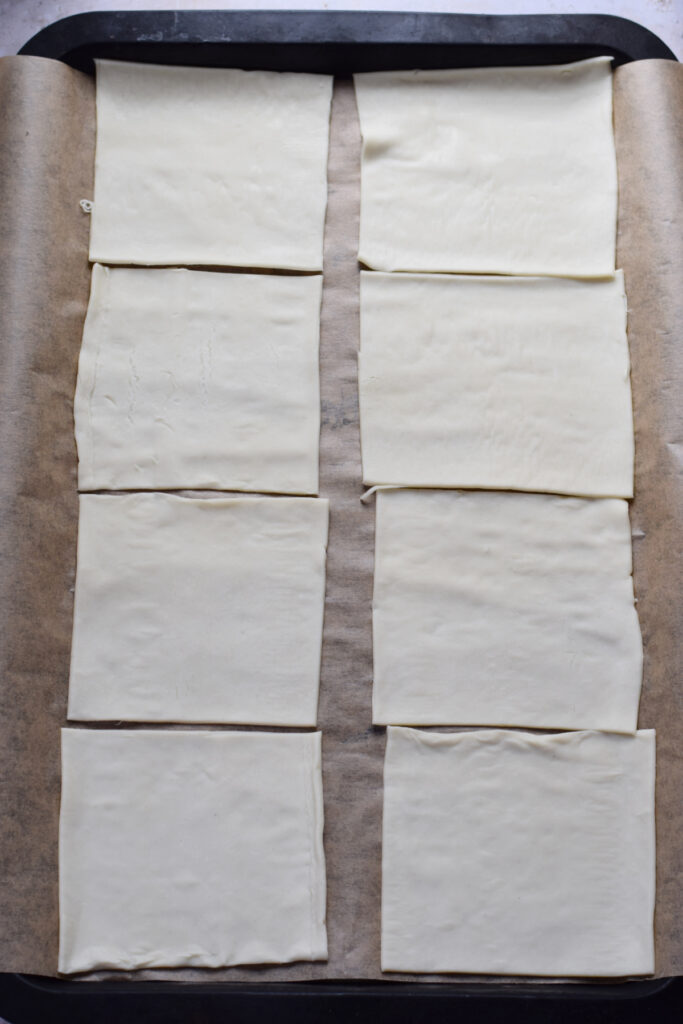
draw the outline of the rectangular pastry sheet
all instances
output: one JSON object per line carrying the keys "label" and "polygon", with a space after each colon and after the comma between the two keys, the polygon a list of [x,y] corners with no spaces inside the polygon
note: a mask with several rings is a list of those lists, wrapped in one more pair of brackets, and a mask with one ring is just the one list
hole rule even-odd
{"label": "rectangular pastry sheet", "polygon": [[[2,203],[0,231],[8,258],[0,275],[0,305],[5,315],[1,417],[0,637],[2,642],[0,757],[4,820],[0,877],[0,968],[53,975],[57,969],[58,903],[59,730],[65,722],[77,529],[76,453],[73,435],[72,402],[90,275],[87,259],[89,220],[77,203],[91,194],[94,133],[93,81],[57,62],[20,56],[1,61],[0,187],[11,199]],[[258,981],[380,977],[379,937],[382,768],[386,731],[371,727],[371,614],[374,508],[361,506],[357,386],[358,310],[358,230],[360,137],[351,82],[336,82],[333,108],[321,339],[321,495],[331,500],[319,726],[322,731],[327,880],[329,963],[212,972],[211,979]],[[630,64],[616,71],[615,112],[622,210],[618,264],[624,267],[630,308],[630,333],[637,442],[636,471],[634,581],[645,645],[645,676],[639,728],[657,728],[657,843],[656,974],[683,972],[680,890],[681,864],[681,715],[673,696],[682,673],[681,576],[675,562],[683,513],[683,492],[677,466],[682,352],[676,332],[683,320],[679,281],[683,269],[679,187],[683,154],[674,143],[683,105],[683,68],[666,61]],[[207,979],[201,970],[143,972],[143,976]]]}
{"label": "rectangular pastry sheet", "polygon": [[180,269],[112,268],[94,264],[74,406],[80,490],[203,488],[313,495],[318,491],[319,431],[319,322],[322,282],[321,275],[239,274]]}
{"label": "rectangular pastry sheet", "polygon": [[96,160],[90,255],[93,260],[116,264],[210,265],[320,270],[322,265],[330,104],[332,76],[220,68],[166,66],[98,60]]}
{"label": "rectangular pastry sheet", "polygon": [[630,733],[636,729],[642,670],[642,644],[633,595],[631,537],[627,502],[617,499],[587,500],[547,495],[489,491],[387,490],[378,491],[373,606],[373,719],[376,724],[501,726],[555,729],[594,729]]}
{"label": "rectangular pastry sheet", "polygon": [[363,141],[361,188],[360,260],[370,268],[391,271],[534,274],[598,277],[614,271],[617,185],[612,117],[612,79],[610,58],[602,56],[563,65],[380,71],[354,75]]}
{"label": "rectangular pastry sheet", "polygon": [[68,716],[75,721],[232,723],[306,727],[316,725],[325,588],[325,560],[328,529],[328,502],[323,499],[258,497],[196,499],[155,492],[149,493],[81,495]]}
{"label": "rectangular pastry sheet", "polygon": [[327,959],[320,733],[277,733],[218,731],[63,729],[62,734],[63,785],[60,824],[60,971],[69,974],[97,967],[132,968],[146,965],[215,967],[231,963],[271,963]]}
{"label": "rectangular pastry sheet", "polygon": [[601,976],[645,975],[653,970],[655,732],[647,729],[629,737],[590,731],[543,735],[507,730],[448,733],[389,727],[384,776],[382,916],[382,967],[388,971],[449,971],[540,975]]}
{"label": "rectangular pastry sheet", "polygon": [[361,273],[359,377],[363,477],[366,484],[507,489],[606,497],[633,497],[634,441],[623,273],[619,271],[612,277],[594,281],[536,277]]}

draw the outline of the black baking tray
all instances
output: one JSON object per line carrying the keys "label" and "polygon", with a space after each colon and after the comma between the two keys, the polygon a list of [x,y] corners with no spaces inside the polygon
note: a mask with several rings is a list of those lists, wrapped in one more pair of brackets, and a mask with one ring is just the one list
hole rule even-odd
{"label": "black baking tray", "polygon": [[[523,15],[501,16],[456,14],[265,11],[116,11],[80,14],[57,21],[34,36],[20,53],[57,59],[92,73],[94,56],[143,62],[348,74],[357,71],[491,65],[559,63],[608,53],[616,64],[647,58],[677,59],[668,47],[648,29],[618,17],[598,15]],[[422,984],[387,982],[243,983],[77,982],[5,973],[0,976],[0,1015],[13,1024],[212,1024],[219,1021],[312,1024],[347,1021],[400,1024],[440,1021],[489,1024],[641,1024],[666,1024],[683,1019],[683,978],[618,983],[534,984]]]}

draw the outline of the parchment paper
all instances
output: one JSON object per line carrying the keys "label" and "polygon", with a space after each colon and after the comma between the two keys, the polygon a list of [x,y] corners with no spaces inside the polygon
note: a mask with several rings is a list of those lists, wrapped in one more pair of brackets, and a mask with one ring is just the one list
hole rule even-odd
{"label": "parchment paper", "polygon": [[[72,402],[89,279],[87,260],[88,220],[77,203],[92,196],[94,109],[92,80],[56,62],[23,57],[0,60],[0,305],[4,318],[0,390],[0,650],[0,779],[2,835],[0,839],[0,970],[53,975],[56,970],[58,933],[57,840],[59,801],[59,728],[65,724],[77,522],[75,445],[73,439]],[[351,82],[336,82],[332,117],[321,339],[321,494],[332,501],[319,722],[322,729],[328,902],[329,963],[279,967],[137,972],[137,977],[236,981],[400,977],[379,972],[381,794],[384,730],[371,727],[371,605],[375,506],[363,506],[357,405],[359,133]],[[677,408],[682,389],[674,329],[683,319],[677,297],[682,272],[680,199],[681,137],[673,144],[683,82],[680,66],[653,60],[617,70],[615,106],[621,194],[619,262],[627,272],[637,439],[636,496],[633,509],[637,592],[646,648],[645,686],[640,724],[658,729],[658,825],[657,975],[681,972],[683,963],[677,871],[680,865],[681,715],[674,688],[681,673],[681,562],[677,528],[683,517]]]}
{"label": "parchment paper", "polygon": [[683,444],[683,92],[683,64],[653,59],[622,66],[615,72],[615,125],[619,187],[617,263],[625,271],[635,430],[635,496],[631,508],[635,591],[644,644],[644,676],[638,727],[657,729],[656,834],[657,838],[656,975],[669,976],[683,973]]}

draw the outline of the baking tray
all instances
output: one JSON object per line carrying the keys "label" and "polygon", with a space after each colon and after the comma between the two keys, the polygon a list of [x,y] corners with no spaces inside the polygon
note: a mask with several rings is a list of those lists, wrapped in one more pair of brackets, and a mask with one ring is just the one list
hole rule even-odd
{"label": "baking tray", "polygon": [[[30,39],[20,53],[59,59],[80,70],[92,73],[94,57],[161,63],[315,72],[349,76],[352,72],[386,69],[556,63],[609,53],[617,64],[645,58],[677,59],[667,46],[650,31],[622,18],[599,15],[487,15],[345,12],[116,11],[81,14],[55,22]],[[388,982],[235,983],[111,982],[89,983],[0,974],[0,1014],[13,1024],[63,1021],[72,1024],[157,1024],[211,1024],[218,1021],[246,1022],[268,1020],[285,1022],[364,1021],[418,1024],[422,1021],[496,1022],[631,1023],[647,1020],[664,1024],[682,1018],[683,978],[611,984],[421,984]]]}

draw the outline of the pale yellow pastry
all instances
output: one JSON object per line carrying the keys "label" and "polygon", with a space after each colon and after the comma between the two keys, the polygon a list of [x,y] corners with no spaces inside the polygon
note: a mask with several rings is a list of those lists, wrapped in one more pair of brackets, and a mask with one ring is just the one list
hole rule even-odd
{"label": "pale yellow pastry", "polygon": [[566,279],[363,273],[361,277],[361,313],[359,375],[363,479],[368,484],[527,490],[591,496],[630,497],[633,492],[634,441],[623,276],[621,272],[595,283]]}
{"label": "pale yellow pastry", "polygon": [[535,66],[390,71],[354,75],[363,144],[361,180],[360,260],[374,270],[600,276],[614,272],[617,204],[616,158],[612,122],[612,84],[611,57],[599,57],[571,64]]}
{"label": "pale yellow pastry", "polygon": [[320,417],[318,351],[322,278],[318,276],[236,274],[174,269],[108,268],[95,264],[81,351],[75,401],[75,427],[79,458],[80,490],[110,489],[197,488],[301,494],[317,494]]}
{"label": "pale yellow pastry", "polygon": [[483,491],[386,490],[378,492],[373,613],[374,682],[373,687],[373,719],[376,724],[432,725],[496,725],[562,729],[594,729],[635,732],[642,674],[642,645],[631,576],[631,536],[627,502],[617,499],[580,499],[541,494]]}
{"label": "pale yellow pastry", "polygon": [[126,969],[185,966],[213,968],[235,964],[264,964],[327,959],[320,733],[283,734],[248,732],[85,730],[62,730],[62,794],[59,849],[60,935],[59,970],[65,974],[103,968]]}
{"label": "pale yellow pastry", "polygon": [[322,269],[323,233],[327,194],[327,163],[332,76],[225,68],[185,67],[96,60],[97,125],[95,183],[90,245],[90,260],[117,264],[218,265],[315,270]]}
{"label": "pale yellow pastry", "polygon": [[615,977],[650,974],[654,968],[653,918],[655,885],[654,807],[655,733],[649,729],[628,737],[589,731],[546,735],[497,730],[442,734],[393,727],[388,730],[384,785],[382,889],[382,967],[383,971],[591,977]]}
{"label": "pale yellow pastry", "polygon": [[198,499],[151,493],[147,494],[81,496],[68,716],[77,720],[240,723],[261,725],[310,726],[316,725],[324,606],[328,500],[300,498],[232,498]]}

